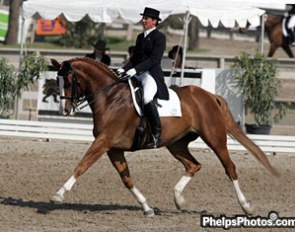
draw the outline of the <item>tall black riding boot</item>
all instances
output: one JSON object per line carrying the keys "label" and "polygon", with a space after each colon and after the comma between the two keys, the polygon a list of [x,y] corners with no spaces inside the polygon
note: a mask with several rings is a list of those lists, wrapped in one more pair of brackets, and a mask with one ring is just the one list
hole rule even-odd
{"label": "tall black riding boot", "polygon": [[151,127],[152,137],[151,141],[149,142],[147,146],[150,148],[157,148],[161,143],[161,138],[160,140],[161,132],[161,124],[160,119],[157,108],[154,102],[152,101],[145,105],[145,113],[147,117]]}
{"label": "tall black riding boot", "polygon": [[292,32],[291,43],[292,45],[295,41],[295,30],[293,31]]}

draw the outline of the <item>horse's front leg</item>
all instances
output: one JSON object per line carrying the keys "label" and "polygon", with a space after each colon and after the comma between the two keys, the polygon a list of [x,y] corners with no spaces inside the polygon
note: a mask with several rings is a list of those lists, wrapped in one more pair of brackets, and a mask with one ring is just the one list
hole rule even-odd
{"label": "horse's front leg", "polygon": [[143,209],[144,213],[144,215],[149,216],[154,216],[154,210],[148,206],[146,199],[142,194],[133,184],[132,178],[131,177],[129,171],[128,165],[124,155],[123,151],[119,151],[115,150],[117,151],[109,151],[108,154],[109,157],[111,162],[118,172],[120,176],[122,181],[126,187],[132,193],[135,198],[141,205]]}
{"label": "horse's front leg", "polygon": [[72,175],[56,193],[51,197],[51,201],[54,202],[62,202],[64,199],[64,194],[72,189],[72,188],[76,181],[78,177],[84,173],[109,149],[106,142],[107,141],[103,135],[97,137],[88,150],[85,155],[76,167]]}

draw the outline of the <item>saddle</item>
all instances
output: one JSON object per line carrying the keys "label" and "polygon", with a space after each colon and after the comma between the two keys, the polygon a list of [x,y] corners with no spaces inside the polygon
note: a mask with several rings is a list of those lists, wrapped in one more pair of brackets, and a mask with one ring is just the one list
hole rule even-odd
{"label": "saddle", "polygon": [[[136,130],[133,143],[131,150],[134,151],[140,149],[143,141],[146,136],[151,136],[150,125],[149,127],[149,122],[146,118],[144,111],[143,90],[141,84],[135,77],[128,79],[128,83],[130,88],[132,98],[136,111],[140,118],[140,122]],[[167,89],[169,90],[169,100],[162,100],[155,98],[154,100],[157,106],[160,117],[181,117],[182,115],[181,111],[180,100],[176,92],[171,89]]]}
{"label": "saddle", "polygon": [[135,134],[133,141],[132,148],[131,146],[131,151],[134,151],[139,150],[146,134],[147,130],[147,120],[144,114],[144,108],[143,93],[143,89],[141,83],[135,78],[131,78],[127,80],[129,81],[128,82],[130,89],[135,108],[137,112],[140,117],[140,122],[136,129]]}
{"label": "saddle", "polygon": [[[165,100],[154,98],[154,101],[157,106],[159,115],[161,117],[181,117],[182,115],[181,110],[180,101],[179,97],[175,91],[172,87],[168,89],[169,95],[169,100]],[[135,78],[130,78],[128,82],[130,89],[134,106],[138,115],[141,117],[145,116],[144,115],[143,91],[142,87],[139,81]]]}
{"label": "saddle", "polygon": [[144,116],[144,108],[143,93],[143,89],[141,84],[136,78],[132,77],[133,78],[128,79],[128,83],[130,88],[132,99],[134,103],[134,106],[137,112],[140,117]]}

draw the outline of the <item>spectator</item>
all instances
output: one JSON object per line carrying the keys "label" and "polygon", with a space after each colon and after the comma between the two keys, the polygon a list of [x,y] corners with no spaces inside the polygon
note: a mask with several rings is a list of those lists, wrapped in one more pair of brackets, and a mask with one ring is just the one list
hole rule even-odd
{"label": "spectator", "polygon": [[133,44],[131,47],[130,45],[128,49],[129,59],[133,57],[134,50],[135,46]]}
{"label": "spectator", "polygon": [[123,62],[125,64],[129,62],[132,57],[133,57],[134,51],[135,46],[133,45],[132,45],[128,47],[128,55],[127,59]]}
{"label": "spectator", "polygon": [[169,51],[168,56],[168,57],[174,61],[173,66],[175,68],[182,68],[183,51],[182,47],[178,45],[176,45]]}
{"label": "spectator", "polygon": [[111,60],[110,56],[105,53],[106,50],[108,50],[110,49],[106,47],[106,42],[103,40],[99,40],[95,43],[92,43],[92,45],[94,48],[94,49],[93,53],[87,54],[86,53],[86,57],[88,57],[94,59],[103,63],[110,66]]}

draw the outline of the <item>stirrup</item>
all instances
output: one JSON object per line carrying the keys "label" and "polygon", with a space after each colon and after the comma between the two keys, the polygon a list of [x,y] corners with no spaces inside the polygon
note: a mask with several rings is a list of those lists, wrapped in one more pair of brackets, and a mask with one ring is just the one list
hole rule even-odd
{"label": "stirrup", "polygon": [[147,145],[148,148],[158,148],[161,143],[161,139],[160,138],[156,138],[153,134],[151,138],[152,142],[151,140]]}

